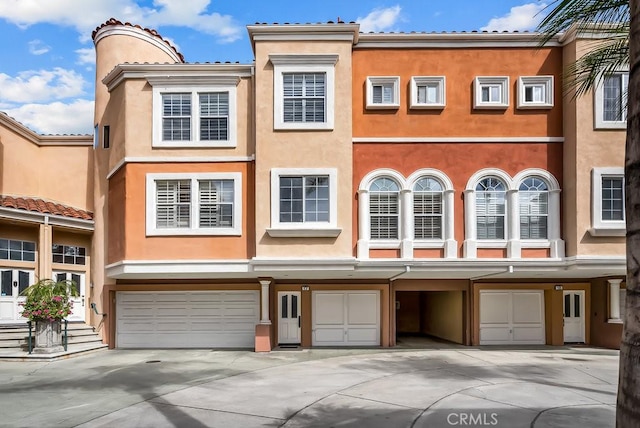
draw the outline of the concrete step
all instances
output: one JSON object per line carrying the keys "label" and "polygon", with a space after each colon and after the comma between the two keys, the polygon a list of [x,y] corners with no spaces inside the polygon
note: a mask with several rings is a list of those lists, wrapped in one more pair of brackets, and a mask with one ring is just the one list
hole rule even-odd
{"label": "concrete step", "polygon": [[77,344],[69,344],[67,351],[51,354],[30,354],[25,350],[23,351],[16,348],[4,350],[0,350],[0,360],[7,361],[53,361],[94,352],[102,352],[108,350],[108,345],[93,343],[81,343]]}
{"label": "concrete step", "polygon": [[[20,354],[28,351],[28,343],[29,329],[25,326],[20,326],[13,325],[9,326],[0,326],[0,357],[17,352]],[[72,347],[77,347],[93,349],[93,348],[100,349],[104,347],[101,337],[95,333],[93,327],[83,323],[74,323],[67,324],[68,346],[70,352]],[[34,338],[35,332],[32,328],[32,340],[36,343]]]}

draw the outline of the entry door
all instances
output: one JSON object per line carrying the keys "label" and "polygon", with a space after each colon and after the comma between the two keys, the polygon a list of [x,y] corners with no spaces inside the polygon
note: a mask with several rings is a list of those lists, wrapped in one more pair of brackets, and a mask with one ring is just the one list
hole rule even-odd
{"label": "entry door", "polygon": [[584,291],[564,291],[563,295],[564,299],[564,342],[576,343],[577,342],[581,343],[585,341],[585,330]]}
{"label": "entry door", "polygon": [[7,323],[20,323],[28,321],[20,315],[24,308],[19,304],[26,300],[26,297],[20,295],[27,287],[33,283],[34,279],[34,272],[15,269],[0,269],[0,322]]}
{"label": "entry door", "polygon": [[56,281],[70,280],[74,283],[78,296],[71,299],[73,303],[73,308],[71,313],[67,318],[68,321],[85,321],[85,274],[66,272],[54,272],[54,277]]}
{"label": "entry door", "polygon": [[279,309],[278,330],[278,342],[281,344],[297,344],[301,343],[301,292],[278,292]]}

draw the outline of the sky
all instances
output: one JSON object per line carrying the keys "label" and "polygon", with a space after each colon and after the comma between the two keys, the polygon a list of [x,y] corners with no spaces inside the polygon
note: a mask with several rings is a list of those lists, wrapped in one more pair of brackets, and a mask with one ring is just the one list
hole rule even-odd
{"label": "sky", "polygon": [[226,61],[250,63],[254,60],[245,26],[257,23],[314,23],[332,21],[359,22],[361,32],[502,31],[530,31],[535,29],[552,0],[327,0],[313,2],[293,0],[0,0],[0,34],[3,41],[2,58],[0,62],[0,110],[36,132],[43,134],[91,134],[93,129],[93,104],[95,73],[95,58],[91,32],[111,17],[155,29],[184,55],[186,62],[203,62]]}

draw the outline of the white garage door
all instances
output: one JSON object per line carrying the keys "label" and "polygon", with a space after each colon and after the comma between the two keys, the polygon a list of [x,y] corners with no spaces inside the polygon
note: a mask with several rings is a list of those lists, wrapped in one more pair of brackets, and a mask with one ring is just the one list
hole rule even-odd
{"label": "white garage door", "polygon": [[254,347],[255,327],[259,320],[259,291],[181,291],[179,292],[117,292],[117,309],[116,346],[124,348],[197,348],[220,347]]}
{"label": "white garage door", "polygon": [[480,345],[515,344],[545,344],[544,311],[544,292],[540,290],[488,290],[480,292]]}
{"label": "white garage door", "polygon": [[312,295],[312,346],[376,346],[380,344],[380,314],[379,291],[314,291]]}

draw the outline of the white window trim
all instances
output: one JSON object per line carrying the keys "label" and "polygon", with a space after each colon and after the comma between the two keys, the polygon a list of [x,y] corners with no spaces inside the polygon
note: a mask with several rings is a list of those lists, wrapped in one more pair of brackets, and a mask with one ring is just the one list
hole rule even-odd
{"label": "white window trim", "polygon": [[[411,79],[411,100],[410,109],[443,109],[446,104],[446,80],[445,76],[413,76]],[[418,86],[427,85],[429,84],[433,84],[437,85],[438,98],[438,102],[434,103],[418,103]]]}
{"label": "white window trim", "polygon": [[[148,173],[146,177],[146,236],[153,236],[203,235],[210,236],[242,236],[242,173]],[[198,228],[199,214],[197,209],[198,193],[197,180],[234,180],[233,226],[224,228]],[[156,228],[156,187],[154,183],[159,180],[191,180],[191,210],[190,228]]]}
{"label": "white window trim", "polygon": [[[272,54],[268,56],[273,65],[274,81],[274,130],[334,130],[335,102],[335,66],[339,58],[338,54]],[[325,85],[325,122],[296,123],[284,122],[284,103],[283,74],[295,72],[302,73],[325,73],[326,78]]]}
{"label": "white window trim", "polygon": [[[366,82],[366,109],[398,109],[400,105],[400,93],[399,89],[400,85],[400,76],[368,76]],[[386,84],[393,84],[393,103],[373,103],[373,87],[376,85],[383,85]]]}
{"label": "white window trim", "polygon": [[[546,76],[521,76],[518,80],[518,102],[517,109],[551,109],[554,105],[554,80],[553,76],[550,75]],[[544,91],[544,102],[527,102],[525,99],[525,88],[531,85],[542,86]]]}
{"label": "white window trim", "polygon": [[[341,233],[342,229],[338,227],[337,222],[338,208],[337,210],[338,198],[338,181],[336,168],[273,168],[271,171],[271,227],[267,229],[267,233],[272,237],[336,237]],[[329,193],[330,197],[329,206],[329,222],[298,222],[294,223],[286,222],[280,222],[280,187],[279,178],[282,176],[323,176],[321,175],[329,176]]]}
{"label": "white window trim", "polygon": [[[362,259],[370,259],[369,249],[400,249],[400,257],[404,259],[413,259],[414,249],[444,249],[444,258],[457,258],[457,242],[454,237],[454,189],[451,180],[441,171],[427,168],[416,171],[406,179],[403,175],[393,169],[380,169],[369,172],[361,181],[358,192],[358,229],[357,258]],[[443,186],[443,238],[430,240],[414,240],[413,198],[413,187],[418,180],[424,177],[433,177],[439,180]],[[372,239],[370,233],[369,188],[377,178],[387,177],[396,181],[399,187],[399,239]]]}
{"label": "white window trim", "polygon": [[[477,76],[474,80],[474,109],[506,109],[509,105],[509,76]],[[498,102],[486,102],[482,101],[482,87],[486,85],[500,85],[501,89],[501,100]]]}
{"label": "white window trim", "polygon": [[591,188],[592,210],[592,226],[588,232],[593,236],[626,236],[626,220],[602,220],[602,178],[609,176],[622,177],[623,181],[623,214],[624,212],[624,188],[625,184],[624,177],[624,167],[597,167],[592,169],[592,184]]}
{"label": "white window trim", "polygon": [[[225,83],[223,79],[219,85],[193,86],[187,86],[153,85],[153,132],[152,147],[173,148],[224,147],[229,148],[237,147],[237,87],[233,84]],[[227,92],[229,100],[228,139],[217,141],[206,141],[200,140],[200,127],[199,104],[198,93]],[[163,140],[162,118],[162,95],[170,93],[190,93],[192,106],[191,119],[191,140],[187,141],[176,141],[172,140],[168,141]]]}
{"label": "white window trim", "polygon": [[[627,125],[627,120],[619,121],[606,121],[603,119],[604,111],[604,82],[602,78],[598,83],[594,91],[594,129],[626,129]],[[628,86],[629,74],[628,70],[621,69],[611,74],[621,74],[626,75],[626,86],[628,91]],[[625,99],[628,96],[624,95]]]}
{"label": "white window trim", "polygon": [[[521,259],[521,249],[526,248],[532,249],[541,248],[550,248],[550,258],[556,259],[563,258],[565,245],[561,238],[560,217],[560,187],[558,181],[552,174],[545,170],[534,168],[521,171],[512,178],[504,171],[492,168],[479,170],[470,178],[464,191],[465,221],[465,239],[463,247],[463,257],[468,258],[477,258],[477,248],[506,248],[508,259]],[[478,182],[489,176],[497,177],[505,183],[506,189],[505,240],[478,240],[477,235],[475,189]],[[519,204],[518,191],[520,183],[525,179],[532,176],[540,177],[546,181],[549,189],[548,212],[548,238],[538,240],[524,239],[520,238]]]}

